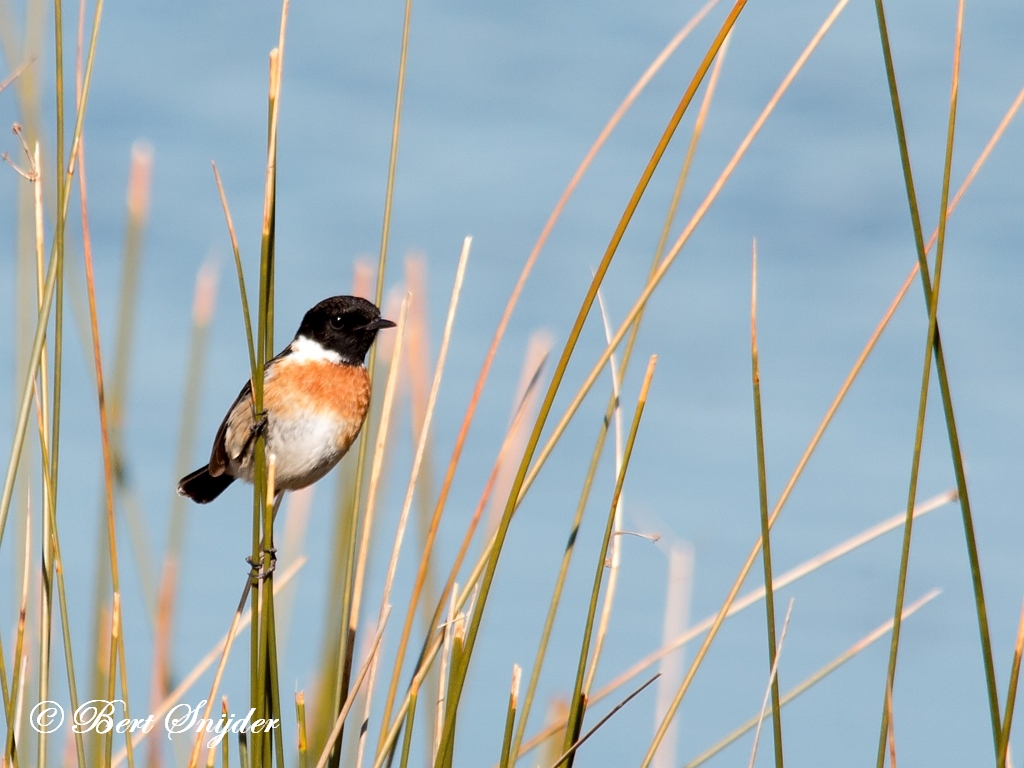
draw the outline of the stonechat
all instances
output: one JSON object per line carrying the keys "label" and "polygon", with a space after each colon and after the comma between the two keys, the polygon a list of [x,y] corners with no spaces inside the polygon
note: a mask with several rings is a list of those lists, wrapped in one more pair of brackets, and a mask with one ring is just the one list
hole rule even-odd
{"label": "stonechat", "polygon": [[323,477],[341,460],[359,434],[370,404],[371,383],[363,361],[380,330],[396,326],[394,322],[381,318],[379,309],[366,299],[350,296],[336,296],[320,302],[306,313],[292,342],[278,355],[266,363],[264,370],[264,414],[258,419],[254,412],[251,383],[247,382],[228,411],[216,435],[209,463],[181,479],[177,492],[203,505],[218,497],[236,478],[252,483],[254,468],[254,448],[259,430],[264,432],[268,454],[276,457],[276,487],[278,491],[302,489]]}

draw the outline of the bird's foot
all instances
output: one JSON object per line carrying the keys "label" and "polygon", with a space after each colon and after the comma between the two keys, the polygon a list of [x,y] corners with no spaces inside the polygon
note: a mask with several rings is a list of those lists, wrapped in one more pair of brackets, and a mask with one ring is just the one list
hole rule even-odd
{"label": "bird's foot", "polygon": [[250,577],[256,582],[265,580],[271,576],[276,569],[277,561],[277,549],[272,546],[269,550],[264,550],[264,554],[269,555],[269,565],[264,569],[261,559],[253,559],[250,555],[245,558],[246,563],[250,566]]}

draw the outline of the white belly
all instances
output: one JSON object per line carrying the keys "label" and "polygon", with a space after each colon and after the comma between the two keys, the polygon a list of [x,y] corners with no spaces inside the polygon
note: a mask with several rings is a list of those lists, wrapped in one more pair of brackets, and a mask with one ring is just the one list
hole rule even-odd
{"label": "white belly", "polygon": [[[295,490],[314,483],[325,475],[335,466],[345,453],[339,446],[344,444],[343,436],[352,432],[352,425],[343,420],[324,418],[323,414],[315,417],[311,414],[304,416],[300,414],[285,420],[271,419],[267,432],[267,453],[275,455],[276,467],[276,487],[281,490]],[[253,466],[249,461],[240,466],[234,467],[232,473],[252,483]]]}

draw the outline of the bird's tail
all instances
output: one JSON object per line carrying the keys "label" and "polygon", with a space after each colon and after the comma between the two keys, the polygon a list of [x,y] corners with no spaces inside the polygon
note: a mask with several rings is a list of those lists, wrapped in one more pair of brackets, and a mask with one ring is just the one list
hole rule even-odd
{"label": "bird's tail", "polygon": [[191,499],[200,504],[205,504],[215,499],[236,479],[227,473],[216,476],[210,474],[208,466],[204,466],[181,479],[177,487],[178,493]]}

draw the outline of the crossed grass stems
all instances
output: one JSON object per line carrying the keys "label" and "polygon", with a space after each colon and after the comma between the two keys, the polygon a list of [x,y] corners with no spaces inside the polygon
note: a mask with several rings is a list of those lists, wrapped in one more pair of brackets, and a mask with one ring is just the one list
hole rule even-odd
{"label": "crossed grass stems", "polygon": [[[469,427],[493,359],[529,273],[554,224],[596,152],[654,73],[716,3],[710,1],[665,49],[613,117],[570,182],[529,257],[496,332],[468,408],[432,514],[425,515],[421,559],[390,680],[373,764],[394,760],[403,729],[400,765],[408,763],[417,698],[438,655],[441,671],[434,680],[441,695],[428,744],[438,765],[450,766],[454,756],[456,717],[480,622],[509,522],[578,407],[607,365],[614,385],[596,443],[525,698],[520,703],[516,673],[500,756],[507,766],[539,740],[522,741],[578,528],[609,429],[616,429],[616,483],[597,566],[576,681],[565,720],[547,729],[562,736],[557,762],[572,765],[577,747],[595,731],[580,735],[587,708],[615,688],[590,694],[614,597],[615,566],[605,582],[605,554],[615,551],[622,534],[620,497],[653,369],[650,363],[624,447],[619,395],[647,300],[706,212],[779,99],[847,2],[839,1],[672,247],[664,249],[732,30],[746,3],[740,0],[731,9],[697,71],[647,167],[602,259],[539,408],[540,368],[530,375],[531,408],[521,401],[460,553],[436,599],[426,637],[400,704],[398,696],[414,616],[435,569],[431,551]],[[50,674],[49,626],[56,584],[71,706],[78,703],[56,517],[64,305],[64,235],[73,179],[78,175],[90,332],[104,459],[104,499],[110,591],[108,603],[97,589],[94,688],[128,701],[113,494],[130,499],[118,442],[118,423],[126,385],[127,332],[132,317],[144,206],[130,206],[114,385],[105,389],[91,261],[82,128],[103,4],[98,0],[83,68],[85,1],[79,7],[76,116],[70,154],[65,155],[62,3],[57,0],[55,34],[57,107],[56,216],[49,260],[45,261],[39,144],[29,152],[38,312],[0,509],[0,541],[12,501],[33,404],[35,408],[42,470],[43,599],[40,615],[39,696],[46,699]],[[878,758],[881,767],[887,750],[895,759],[891,706],[901,621],[923,602],[903,607],[925,409],[934,357],[949,439],[974,586],[997,766],[1005,765],[1024,631],[1019,632],[1004,715],[1000,714],[977,549],[937,320],[946,220],[1021,103],[1022,91],[957,194],[949,201],[963,3],[959,7],[939,224],[931,243],[924,242],[882,2],[875,4],[914,233],[918,262],[853,368],[770,515],[768,511],[755,335],[756,305],[752,302],[752,368],[762,534],[719,612],[705,628],[707,633],[641,765],[649,765],[721,624],[736,606],[739,589],[759,553],[764,564],[770,668],[774,669],[776,649],[769,531],[837,408],[916,275],[920,275],[929,313],[926,353],[894,617],[820,672],[821,677],[892,628]],[[469,251],[467,239],[449,309],[445,338],[416,442],[417,448],[370,651],[353,677],[362,581],[372,530],[373,501],[382,478],[403,344],[394,345],[383,401],[359,446],[351,493],[338,504],[349,524],[340,528],[338,540],[347,551],[335,576],[345,587],[329,709],[318,705],[312,732],[320,765],[339,764],[345,718],[362,696],[355,760],[363,763],[380,645],[391,610],[388,598],[420,470],[430,457],[429,429]],[[670,140],[713,64],[712,71],[647,284],[615,334],[605,314],[607,346],[539,453],[540,438],[578,338],[623,234]],[[273,353],[277,127],[288,3],[284,1],[277,49],[271,54],[267,162],[255,341],[238,246],[220,176],[216,175],[228,223],[243,302],[256,412],[261,409],[263,364]],[[274,596],[274,576],[248,581],[221,651],[206,715],[210,715],[234,635],[250,617],[251,700],[258,716],[281,717]],[[8,674],[0,646],[0,675],[8,732],[4,759],[16,767],[25,756],[15,739],[15,706],[23,697],[30,524],[25,526],[26,555],[12,677]],[[412,3],[406,3],[384,218],[374,297],[382,302]],[[260,465],[254,490],[253,559],[269,572],[275,510],[273,484],[262,451],[256,451]],[[508,496],[497,528],[461,588],[455,584],[486,501],[491,493]],[[279,730],[274,738],[255,735],[238,745],[248,765],[285,765],[284,744]],[[150,610],[165,639],[172,623],[174,551],[166,560],[158,597],[150,587]],[[806,686],[781,697],[774,673],[770,687],[776,765],[783,764],[781,706]],[[498,467],[515,459],[514,438],[524,436],[532,417],[533,425],[515,477],[508,488],[494,488]],[[195,312],[190,370],[201,371],[203,330],[210,314]],[[117,763],[109,737],[94,740],[92,765]],[[301,764],[308,762],[303,695],[300,706]],[[47,331],[53,306],[53,372],[48,376]],[[84,741],[79,734],[74,743],[76,763],[86,765]],[[34,760],[46,764],[48,744],[41,734]],[[371,437],[375,447],[365,493],[362,488]],[[155,670],[167,668],[167,646],[155,653]],[[188,414],[187,408],[179,455],[188,455]],[[938,248],[933,277],[926,257],[936,239]],[[614,349],[629,335],[620,362],[613,359]],[[201,754],[197,740],[188,763],[197,764]],[[122,756],[135,764],[130,737]],[[398,335],[404,335],[408,316],[404,306]],[[377,379],[375,354],[368,365]]]}

